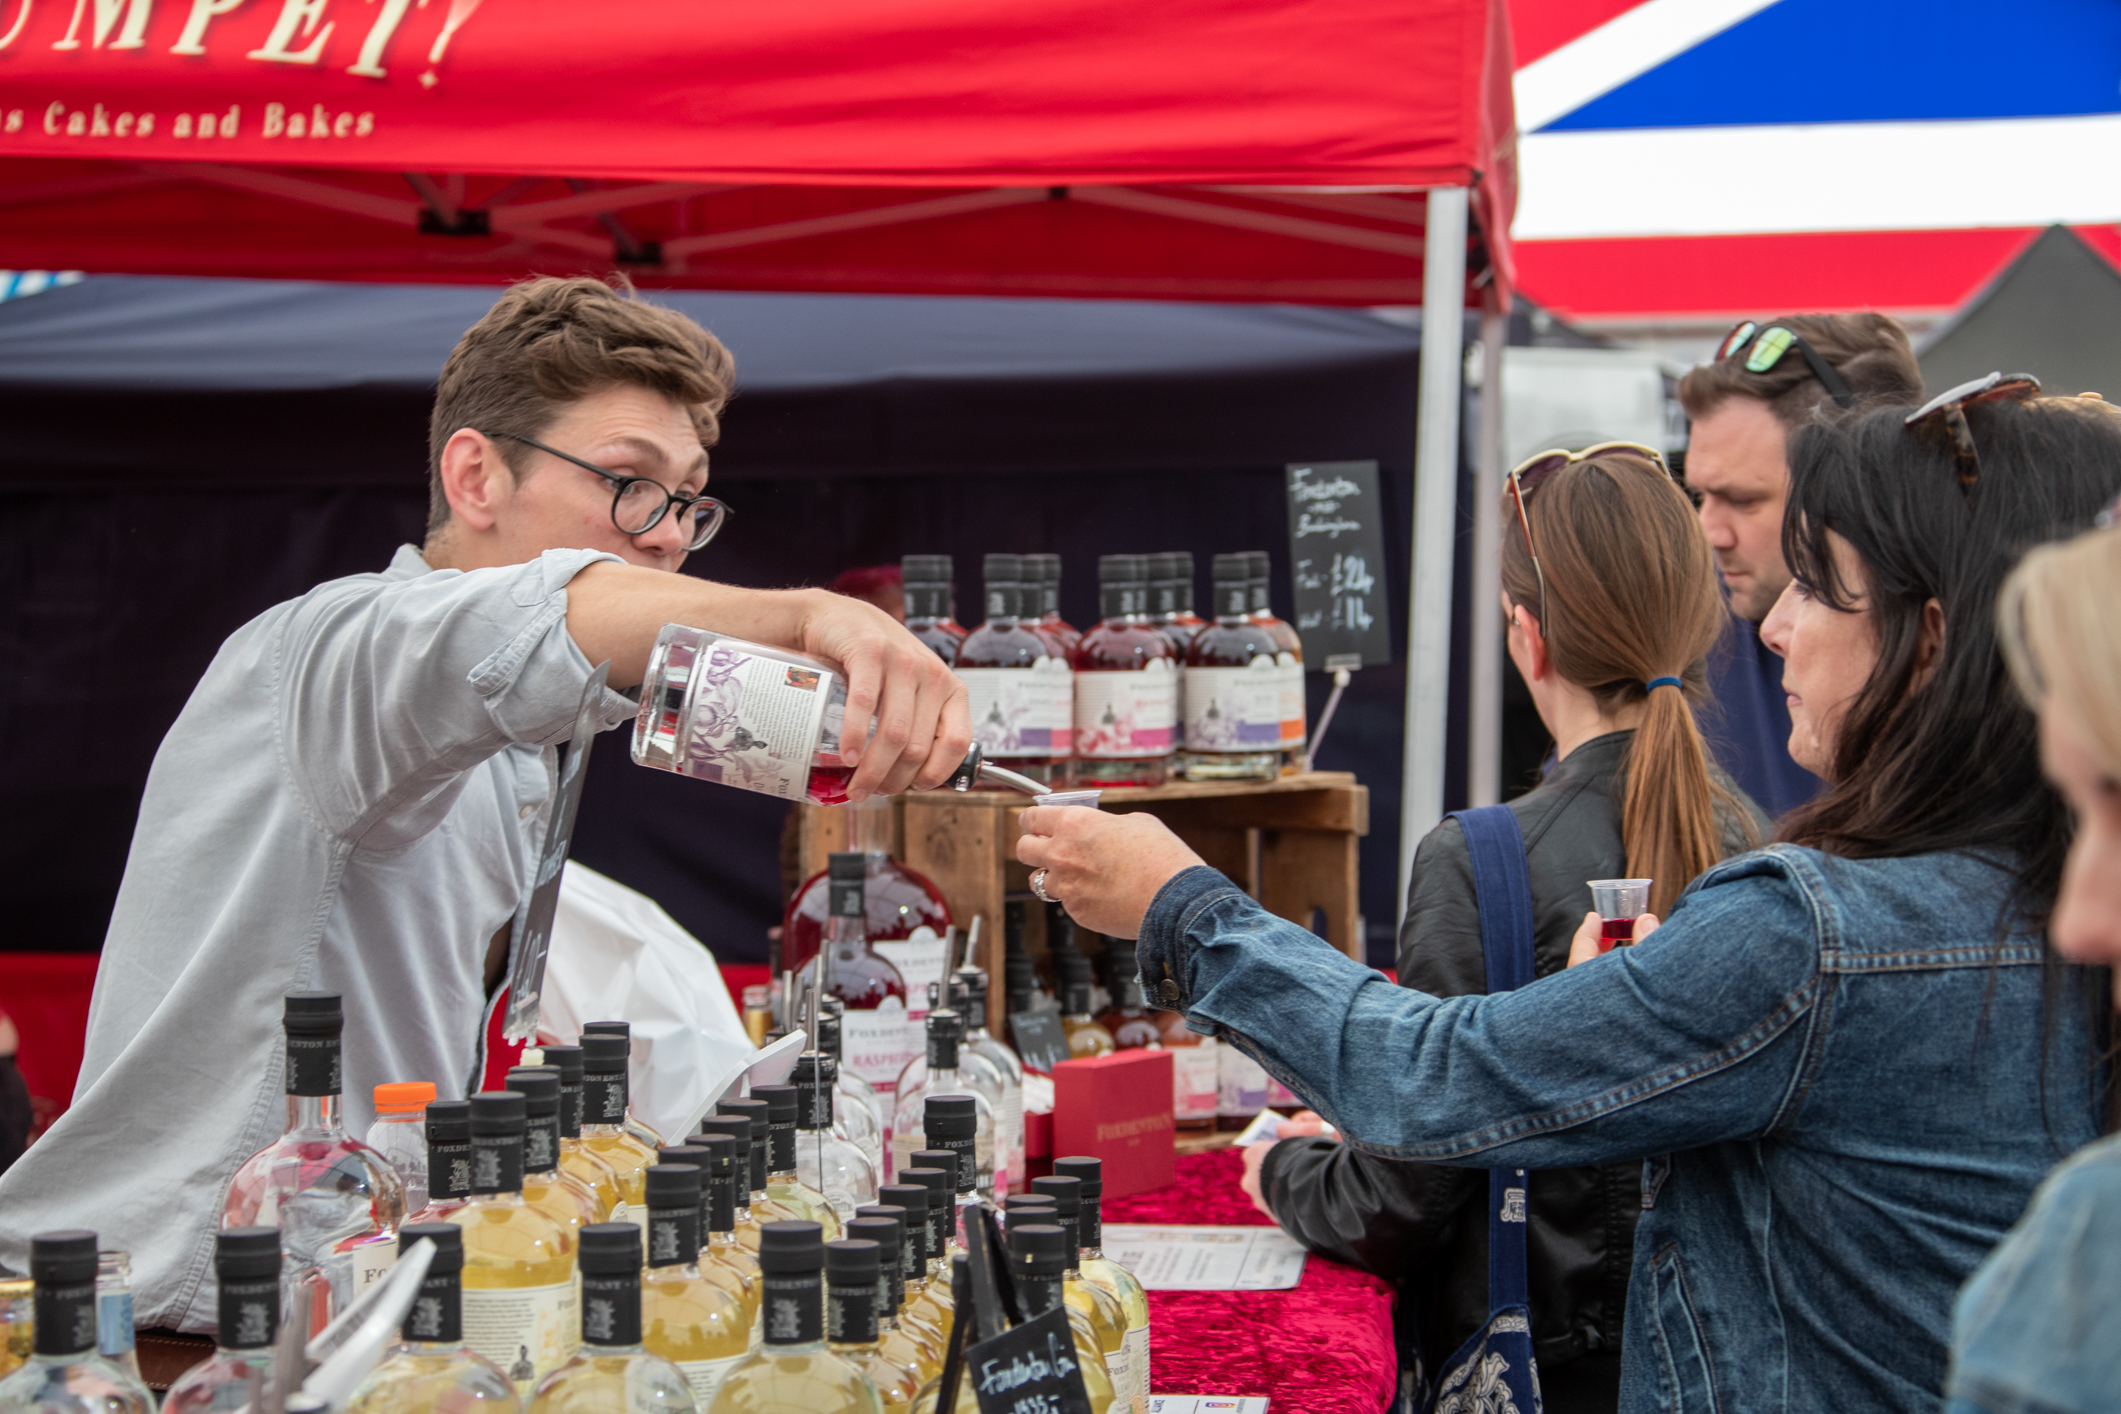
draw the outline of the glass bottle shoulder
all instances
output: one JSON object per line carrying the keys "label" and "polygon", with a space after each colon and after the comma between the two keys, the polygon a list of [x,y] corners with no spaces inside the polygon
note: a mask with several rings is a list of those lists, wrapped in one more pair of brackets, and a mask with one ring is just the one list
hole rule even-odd
{"label": "glass bottle shoulder", "polygon": [[1063,1290],[1065,1303],[1072,1309],[1082,1313],[1095,1333],[1100,1347],[1107,1354],[1120,1351],[1127,1327],[1124,1308],[1114,1294],[1080,1276],[1067,1278]]}
{"label": "glass bottle shoulder", "polygon": [[676,1363],[730,1358],[750,1352],[751,1340],[748,1314],[744,1300],[716,1283],[693,1265],[648,1269],[642,1280],[642,1343],[646,1349]]}
{"label": "glass bottle shoulder", "polygon": [[[370,1147],[336,1130],[295,1130],[283,1136],[241,1164],[226,1189],[221,1224],[224,1228],[257,1225],[279,1226],[292,1251],[304,1231],[331,1232],[340,1250],[363,1238],[394,1230],[404,1219],[405,1190],[401,1179],[385,1158]],[[350,1220],[365,1208],[370,1222],[349,1227]]]}
{"label": "glass bottle shoulder", "polygon": [[967,1036],[961,1055],[968,1052],[986,1061],[1003,1075],[1006,1085],[1022,1086],[1024,1072],[1022,1063],[1013,1050],[995,1039],[983,1029],[976,1034]]}
{"label": "glass bottle shoulder", "polygon": [[883,1352],[880,1343],[864,1346],[832,1346],[832,1351],[870,1379],[887,1414],[907,1414],[922,1382],[912,1368],[892,1359]]}
{"label": "glass bottle shoulder", "polygon": [[69,1357],[35,1356],[0,1381],[0,1409],[12,1414],[155,1414],[155,1400],[142,1383],[112,1361],[91,1352]]}
{"label": "glass bottle shoulder", "polygon": [[1077,671],[1143,671],[1152,662],[1167,662],[1177,667],[1177,656],[1165,635],[1146,619],[1126,618],[1103,620],[1082,637],[1070,655],[1072,668]]}
{"label": "glass bottle shoulder", "polygon": [[391,1352],[354,1392],[345,1414],[469,1414],[492,1405],[484,1414],[518,1414],[521,1406],[514,1386],[494,1364],[466,1347],[449,1350],[406,1346]]}
{"label": "glass bottle shoulder", "polygon": [[1280,647],[1264,628],[1247,620],[1241,624],[1214,622],[1201,629],[1190,641],[1185,660],[1188,667],[1246,667],[1258,656],[1275,657]]}
{"label": "glass bottle shoulder", "polygon": [[958,649],[968,635],[968,630],[950,618],[937,619],[910,619],[906,621],[907,630],[947,664],[955,664]]}
{"label": "glass bottle shoulder", "polygon": [[1003,625],[985,623],[970,633],[959,646],[955,668],[978,668],[1029,669],[1042,658],[1065,655],[1058,641],[1044,636],[1019,623]]}
{"label": "glass bottle shoulder", "polygon": [[162,1403],[164,1414],[237,1414],[250,1406],[253,1371],[261,1381],[271,1381],[273,1365],[271,1350],[244,1351],[216,1350],[214,1355],[185,1371],[168,1389]]}
{"label": "glass bottle shoulder", "polygon": [[842,1414],[884,1414],[884,1407],[873,1382],[858,1368],[819,1345],[792,1348],[767,1347],[736,1368],[723,1384],[711,1408],[711,1414]]}
{"label": "glass bottle shoulder", "polygon": [[572,1247],[562,1227],[521,1200],[475,1198],[445,1218],[463,1229],[464,1262],[462,1284],[465,1289],[489,1290],[550,1285],[571,1280],[575,1271]]}
{"label": "glass bottle shoulder", "polygon": [[1120,1303],[1129,1328],[1146,1328],[1150,1320],[1145,1289],[1131,1271],[1107,1256],[1082,1258],[1081,1272],[1085,1281],[1106,1291]]}
{"label": "glass bottle shoulder", "polygon": [[528,1399],[526,1414],[652,1414],[656,1411],[693,1411],[696,1407],[688,1381],[667,1358],[639,1349],[598,1353],[586,1348],[539,1380]]}

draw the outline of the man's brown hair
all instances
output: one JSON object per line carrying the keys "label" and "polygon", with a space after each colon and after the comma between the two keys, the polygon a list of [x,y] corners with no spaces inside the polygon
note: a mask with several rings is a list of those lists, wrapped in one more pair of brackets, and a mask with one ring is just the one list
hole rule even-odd
{"label": "man's brown hair", "polygon": [[[721,341],[687,316],[637,298],[622,276],[618,287],[594,279],[544,277],[513,285],[462,338],[442,368],[430,430],[430,535],[448,521],[450,512],[439,471],[443,448],[455,432],[466,427],[496,438],[503,434],[541,438],[570,402],[610,387],[632,385],[662,394],[689,409],[703,449],[719,441],[719,414],[733,390],[734,360]],[[503,459],[521,476],[515,459],[529,450],[512,441],[499,442]]]}
{"label": "man's brown hair", "polygon": [[[1858,409],[1888,403],[1919,404],[1923,399],[1921,373],[1904,328],[1889,317],[1874,313],[1838,315],[1793,315],[1760,322],[1760,331],[1780,326],[1797,334],[1848,383]],[[1745,368],[1745,351],[1690,370],[1679,382],[1679,397],[1690,420],[1708,415],[1734,395],[1761,399],[1787,430],[1808,421],[1823,407],[1834,408],[1832,397],[1794,346],[1766,373],[1752,373]]]}

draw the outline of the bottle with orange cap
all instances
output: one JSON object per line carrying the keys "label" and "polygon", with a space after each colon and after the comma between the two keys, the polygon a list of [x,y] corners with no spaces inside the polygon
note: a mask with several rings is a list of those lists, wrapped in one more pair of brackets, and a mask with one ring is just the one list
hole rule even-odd
{"label": "bottle with orange cap", "polygon": [[426,1105],[437,1098],[436,1084],[425,1080],[379,1084],[374,1087],[373,1098],[376,1117],[363,1142],[383,1156],[400,1174],[406,1189],[406,1212],[418,1212],[429,1203],[428,1156],[424,1126]]}

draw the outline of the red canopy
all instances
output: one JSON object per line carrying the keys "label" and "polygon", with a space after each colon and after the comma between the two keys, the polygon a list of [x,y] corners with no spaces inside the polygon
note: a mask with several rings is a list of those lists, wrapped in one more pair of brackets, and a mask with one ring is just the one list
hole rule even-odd
{"label": "red canopy", "polygon": [[1508,25],[1502,0],[1161,0],[1157,3],[929,0],[641,0],[600,8],[551,0],[0,0],[0,266],[142,272],[474,281],[625,266],[649,285],[1363,303],[1419,303],[1425,187],[1471,186],[1478,248],[1470,268],[1507,286],[1514,186]]}

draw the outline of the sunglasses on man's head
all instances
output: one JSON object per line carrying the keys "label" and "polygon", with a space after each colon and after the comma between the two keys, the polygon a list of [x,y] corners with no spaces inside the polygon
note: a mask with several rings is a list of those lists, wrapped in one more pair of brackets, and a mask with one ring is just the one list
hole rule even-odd
{"label": "sunglasses on man's head", "polygon": [[1744,369],[1761,375],[1772,370],[1790,350],[1795,349],[1806,362],[1810,370],[1840,408],[1847,410],[1855,407],[1855,395],[1845,379],[1796,332],[1784,326],[1772,325],[1763,329],[1751,321],[1743,321],[1732,329],[1719,346],[1715,361],[1720,362],[1745,352]]}
{"label": "sunglasses on man's head", "polygon": [[2039,395],[2041,385],[2034,375],[1993,372],[1940,393],[1903,420],[1910,430],[1935,425],[1946,427],[1952,439],[1957,477],[1963,495],[1972,503],[1979,481],[1979,458],[1964,409],[1984,403],[2001,401],[2026,402]]}

